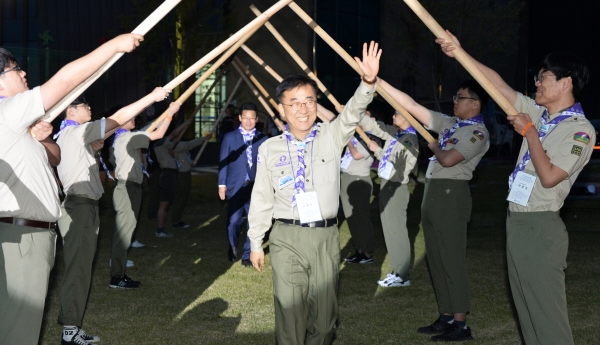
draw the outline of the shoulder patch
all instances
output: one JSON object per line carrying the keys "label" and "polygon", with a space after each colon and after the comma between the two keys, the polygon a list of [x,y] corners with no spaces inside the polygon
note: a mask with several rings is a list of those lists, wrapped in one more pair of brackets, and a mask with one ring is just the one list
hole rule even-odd
{"label": "shoulder patch", "polygon": [[411,148],[413,144],[412,143],[411,141],[407,140],[406,139],[403,143],[403,145],[407,148]]}
{"label": "shoulder patch", "polygon": [[571,154],[578,155],[576,156],[581,156],[581,155],[583,148],[583,147],[577,145],[573,145],[571,152]]}
{"label": "shoulder patch", "polygon": [[455,145],[460,141],[456,138],[451,138],[447,140],[447,144],[451,144]]}
{"label": "shoulder patch", "polygon": [[473,135],[479,139],[479,140],[483,140],[484,138],[484,133],[482,131],[476,130],[474,132],[473,130]]}
{"label": "shoulder patch", "polygon": [[257,156],[257,164],[261,164],[262,162],[262,157],[259,153]]}
{"label": "shoulder patch", "polygon": [[574,134],[573,138],[576,142],[577,141],[581,142],[587,145],[590,141],[591,139],[589,135],[587,133],[583,132],[578,132]]}
{"label": "shoulder patch", "polygon": [[477,139],[476,137],[472,137],[469,141],[472,143],[474,143],[478,140]]}

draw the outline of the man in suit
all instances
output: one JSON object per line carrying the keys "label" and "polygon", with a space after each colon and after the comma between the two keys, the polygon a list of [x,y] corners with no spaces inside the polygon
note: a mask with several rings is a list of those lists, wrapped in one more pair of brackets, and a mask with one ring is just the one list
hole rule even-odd
{"label": "man in suit", "polygon": [[[257,107],[254,103],[246,102],[240,108],[240,125],[238,129],[225,134],[221,147],[218,180],[218,189],[221,200],[227,199],[228,207],[228,218],[226,226],[228,234],[229,246],[228,259],[232,262],[237,261],[237,249],[238,239],[243,221],[243,215],[249,213],[250,199],[256,173],[257,155],[259,146],[267,139],[266,135],[256,130],[257,116]],[[250,243],[247,237],[244,247],[244,252],[242,256],[242,265],[248,267],[252,266],[250,259]]]}

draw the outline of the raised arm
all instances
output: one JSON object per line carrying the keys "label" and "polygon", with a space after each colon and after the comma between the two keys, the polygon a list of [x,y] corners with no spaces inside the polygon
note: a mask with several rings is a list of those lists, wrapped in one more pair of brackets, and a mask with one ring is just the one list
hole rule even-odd
{"label": "raised arm", "polygon": [[178,112],[182,103],[172,102],[169,106],[168,114],[158,127],[152,132],[149,135],[150,140],[153,141],[158,140],[162,138],[166,132],[171,122],[173,115]]}
{"label": "raised arm", "polygon": [[336,116],[335,114],[319,104],[317,104],[317,110],[319,114],[320,114],[329,121],[332,121]]}
{"label": "raised arm", "polygon": [[[511,104],[515,104],[517,97],[516,91],[509,86],[496,71],[495,71],[476,60],[465,51],[465,53],[477,67],[492,83]],[[454,58],[453,52],[460,44],[457,38],[447,30],[446,31],[454,41],[452,42],[447,42],[444,38],[439,38],[434,41],[440,45],[442,50],[448,57]],[[509,114],[513,116],[517,114]]]}
{"label": "raised arm", "polygon": [[378,43],[372,41],[367,47],[367,43],[363,43],[363,56],[362,60],[357,57],[354,57],[360,68],[363,73],[363,80],[372,81],[374,82],[370,84],[365,83],[368,88],[374,88],[374,83],[376,80],[379,70],[380,64],[379,66],[382,50],[378,48]]}
{"label": "raised arm", "polygon": [[193,117],[190,117],[190,118],[183,122],[176,128],[172,131],[169,137],[172,140],[176,138],[180,135],[182,131],[186,130],[188,126],[192,123],[193,119]]}
{"label": "raised arm", "polygon": [[105,131],[108,132],[115,128],[128,122],[149,106],[155,102],[163,101],[168,95],[169,91],[159,87],[157,87],[149,94],[137,101],[129,105],[122,108],[113,115],[108,118],[107,117]]}
{"label": "raised arm", "polygon": [[431,126],[430,125],[431,115],[429,110],[418,103],[411,97],[405,93],[395,88],[385,81],[380,78],[378,80],[378,84],[383,88],[397,101],[412,115],[420,122],[427,127]]}
{"label": "raised arm", "polygon": [[41,91],[44,109],[48,110],[75,88],[89,77],[114,55],[118,53],[124,53],[133,51],[143,40],[143,36],[138,34],[123,34],[105,43],[90,53],[66,65],[62,68],[49,80],[40,87]]}

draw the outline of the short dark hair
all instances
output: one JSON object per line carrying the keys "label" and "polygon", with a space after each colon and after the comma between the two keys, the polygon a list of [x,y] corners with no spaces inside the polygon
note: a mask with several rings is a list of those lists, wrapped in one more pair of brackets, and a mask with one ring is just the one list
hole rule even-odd
{"label": "short dark hair", "polygon": [[474,98],[480,102],[480,111],[482,110],[489,100],[489,96],[487,92],[483,89],[477,81],[473,79],[468,79],[460,83],[459,89],[464,89],[468,91],[470,97]]}
{"label": "short dark hair", "polygon": [[68,109],[68,108],[75,107],[81,104],[88,104],[88,103],[84,95],[80,95],[74,100],[72,102],[61,114],[61,118],[66,118],[66,113]]}
{"label": "short dark hair", "polygon": [[572,77],[573,91],[573,95],[576,100],[580,97],[581,92],[587,83],[589,78],[589,71],[583,59],[570,52],[554,52],[547,55],[540,63],[540,69],[543,71],[550,71],[556,76],[556,80],[568,77]]}
{"label": "short dark hair", "polygon": [[17,60],[16,59],[12,54],[12,53],[7,50],[3,48],[0,48],[0,72],[7,68],[8,67],[13,64],[17,64]]}
{"label": "short dark hair", "polygon": [[254,111],[258,117],[258,110],[257,105],[251,102],[246,102],[241,105],[239,109],[239,115],[241,116],[244,110],[247,110]]}
{"label": "short dark hair", "polygon": [[317,95],[317,85],[315,81],[308,77],[304,75],[293,75],[289,76],[280,82],[276,89],[276,97],[281,104],[282,98],[284,92],[298,87],[307,85],[311,86]]}

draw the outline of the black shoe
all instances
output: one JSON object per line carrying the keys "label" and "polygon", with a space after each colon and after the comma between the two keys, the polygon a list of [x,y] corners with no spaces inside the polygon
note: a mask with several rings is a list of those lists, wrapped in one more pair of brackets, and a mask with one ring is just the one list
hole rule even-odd
{"label": "black shoe", "polygon": [[230,246],[229,248],[228,255],[228,260],[231,262],[236,262],[237,260],[237,252],[236,248]]}
{"label": "black shoe", "polygon": [[179,222],[171,225],[175,228],[186,228],[190,227],[190,225],[184,222],[181,221]]}
{"label": "black shoe", "polygon": [[429,334],[438,334],[443,333],[447,330],[453,325],[451,324],[441,320],[439,317],[434,323],[428,326],[420,327],[416,330],[420,333]]}
{"label": "black shoe", "polygon": [[124,275],[120,277],[118,276],[112,277],[109,286],[111,288],[132,289],[134,289],[139,288],[140,282],[131,280],[130,278],[125,275]]}
{"label": "black shoe", "polygon": [[372,256],[368,256],[363,253],[359,253],[358,250],[355,254],[349,257],[344,259],[345,262],[350,263],[362,264],[371,263],[374,261]]}
{"label": "black shoe", "polygon": [[438,342],[442,341],[445,342],[453,342],[464,341],[473,339],[470,328],[466,325],[465,328],[460,327],[455,324],[450,324],[450,326],[444,333],[431,337],[431,341]]}
{"label": "black shoe", "polygon": [[252,267],[252,262],[248,259],[243,259],[241,262],[241,264],[245,267]]}
{"label": "black shoe", "polygon": [[[83,330],[76,327],[68,328],[63,329],[63,337],[61,337],[61,345],[90,345],[100,341],[100,337],[87,335]],[[65,337],[67,332],[71,332],[71,340],[66,340]]]}

